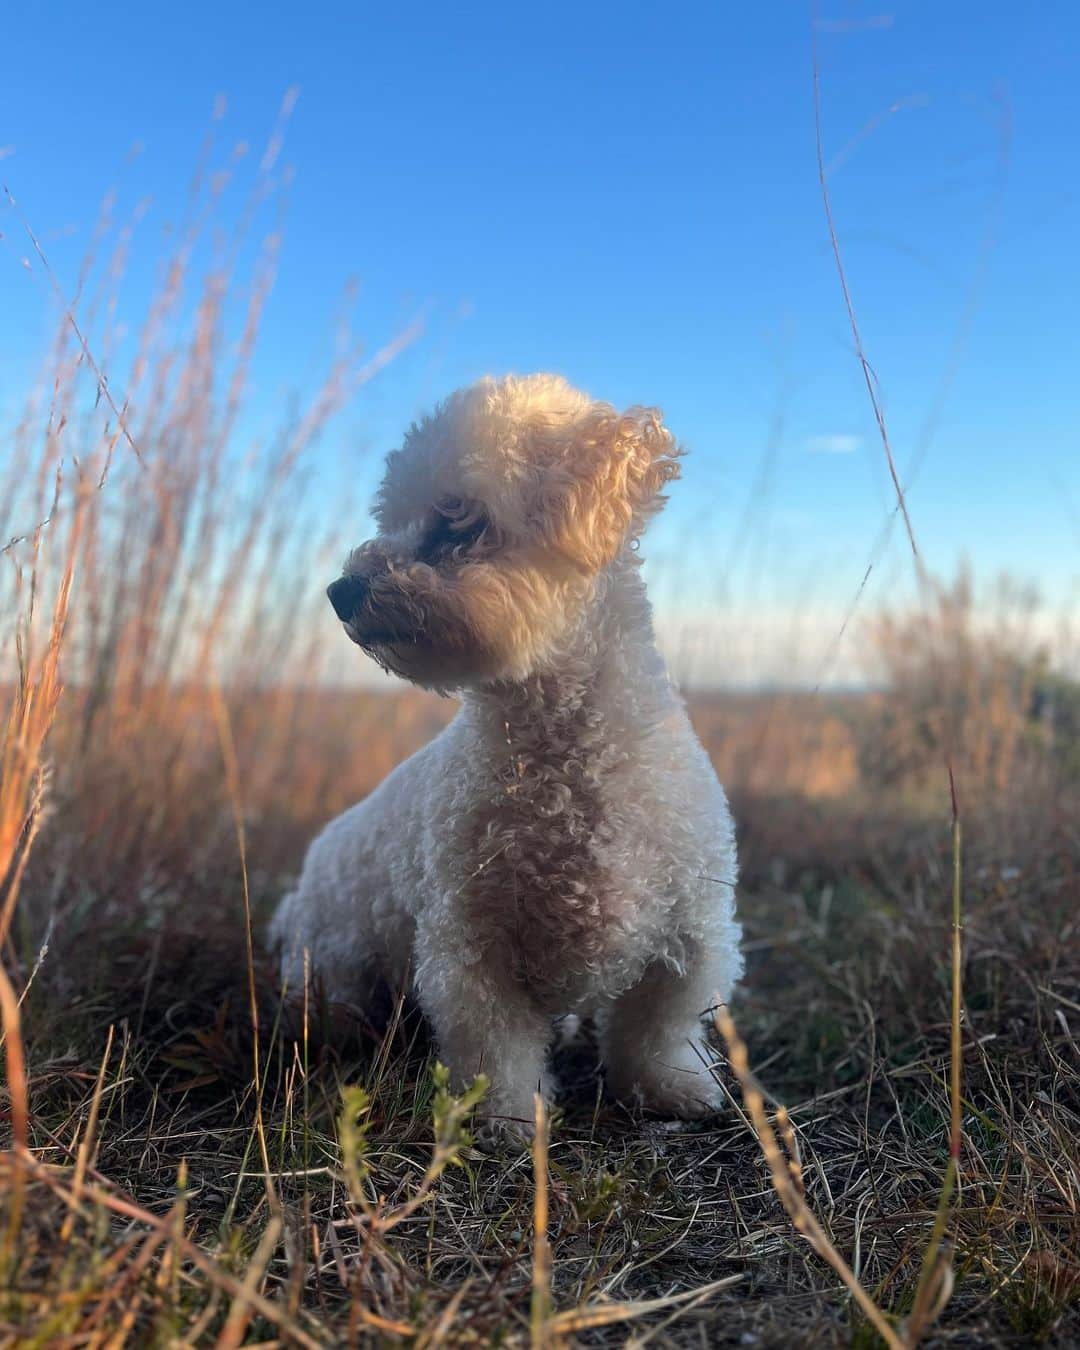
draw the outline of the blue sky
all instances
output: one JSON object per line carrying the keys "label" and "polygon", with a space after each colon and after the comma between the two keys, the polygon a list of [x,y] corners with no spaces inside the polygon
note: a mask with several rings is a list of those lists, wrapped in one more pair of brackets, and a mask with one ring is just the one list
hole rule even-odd
{"label": "blue sky", "polygon": [[[377,344],[422,310],[426,335],[349,409],[321,450],[328,513],[338,473],[374,483],[377,461],[358,447],[382,449],[430,399],[488,371],[552,368],[614,403],[658,402],[690,451],[684,479],[649,544],[658,596],[671,612],[757,615],[770,633],[802,615],[825,644],[863,575],[892,493],[852,345],[825,228],[815,163],[810,7],[797,5],[215,5],[14,5],[6,11],[0,113],[0,174],[45,242],[62,285],[71,288],[105,189],[115,184],[124,203],[153,198],[123,294],[134,315],[150,294],[161,231],[179,212],[216,95],[228,97],[220,140],[264,144],[286,89],[300,87],[282,161],[294,168],[283,257],[257,364],[259,397],[269,405],[310,380],[332,347],[332,325],[347,278],[360,281],[357,326]],[[1003,568],[1039,583],[1052,608],[1069,605],[1080,569],[1080,349],[1075,332],[1080,270],[1080,10],[1068,3],[822,4],[818,37],[826,156],[837,226],[867,352],[878,374],[900,468],[925,451],[909,505],[930,565],[948,573],[964,555],[984,578]],[[40,277],[24,270],[17,223],[0,208],[0,405],[11,407],[56,319]],[[868,588],[868,606],[909,585],[909,563],[898,533]],[[365,525],[342,522],[342,550]],[[946,393],[927,443],[921,428]]]}

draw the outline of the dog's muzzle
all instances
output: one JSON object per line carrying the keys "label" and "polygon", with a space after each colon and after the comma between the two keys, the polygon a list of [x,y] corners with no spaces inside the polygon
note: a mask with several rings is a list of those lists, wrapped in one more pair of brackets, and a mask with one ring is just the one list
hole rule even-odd
{"label": "dog's muzzle", "polygon": [[328,587],[327,595],[338,618],[344,623],[350,622],[358,612],[369,590],[368,582],[365,578],[354,574],[341,576]]}

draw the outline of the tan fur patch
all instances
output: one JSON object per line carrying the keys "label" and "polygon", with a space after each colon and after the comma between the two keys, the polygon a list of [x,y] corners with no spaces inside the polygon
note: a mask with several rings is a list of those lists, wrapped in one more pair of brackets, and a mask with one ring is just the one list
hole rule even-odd
{"label": "tan fur patch", "polygon": [[556,676],[543,676],[491,691],[503,716],[506,738],[506,758],[496,770],[497,793],[479,804],[464,824],[466,854],[477,860],[464,895],[466,917],[478,943],[519,981],[542,1007],[560,1007],[603,986],[605,966],[635,930],[635,903],[598,860],[597,847],[610,838],[610,824],[605,818],[602,784],[606,756],[595,751],[603,740],[600,710],[589,688],[561,683]]}

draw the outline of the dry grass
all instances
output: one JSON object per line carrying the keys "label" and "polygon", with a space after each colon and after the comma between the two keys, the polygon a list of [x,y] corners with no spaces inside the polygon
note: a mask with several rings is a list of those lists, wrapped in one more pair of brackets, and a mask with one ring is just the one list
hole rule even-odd
{"label": "dry grass", "polygon": [[[1080,1335],[1080,961],[1075,692],[1014,629],[987,638],[962,590],[928,588],[920,614],[883,619],[877,638],[887,692],[857,698],[696,699],[693,714],[734,795],[741,832],[749,975],[734,1007],[740,1033],[730,1115],[677,1130],[608,1100],[588,1037],[558,1051],[565,1095],[551,1121],[540,1118],[534,1155],[480,1153],[467,1135],[474,1093],[451,1097],[414,1011],[390,997],[385,1028],[325,1007],[309,984],[299,1039],[283,1034],[273,972],[260,956],[259,931],[317,823],[368,789],[445,720],[448,706],[420,697],[322,691],[321,588],[309,584],[319,539],[302,503],[307,449],[346,395],[401,345],[365,362],[351,347],[310,404],[261,445],[237,449],[246,380],[277,241],[235,240],[199,274],[195,231],[225,184],[209,171],[124,376],[112,373],[108,288],[84,293],[78,330],[66,318],[40,389],[8,445],[4,617],[12,660],[0,777],[0,929],[5,1075],[0,1104],[3,1234],[0,1345],[332,1344],[841,1345],[892,1337],[976,1345],[1074,1344]],[[956,763],[965,815],[962,982],[952,979],[954,847],[939,767],[946,751]],[[274,199],[270,154],[251,189],[257,207]]]}
{"label": "dry grass", "polygon": [[[263,1121],[270,1168],[261,1162],[245,969],[242,884],[235,864],[220,882],[175,878],[176,903],[149,929],[142,913],[66,911],[23,1009],[29,1068],[31,1170],[5,1318],[9,1339],[111,1336],[125,1322],[146,1342],[223,1331],[232,1307],[249,1307],[246,1336],[323,1344],[374,1337],[481,1343],[527,1341],[532,1320],[534,1167],[526,1155],[487,1156],[462,1143],[452,1166],[424,1030],[406,1009],[384,1036],[359,1024],[331,1048],[320,1031],[327,1014],[309,993],[308,1033],[295,1045],[276,1031],[272,972],[260,969]],[[754,866],[743,893],[752,971],[735,1009],[761,1079],[785,1099],[802,1154],[806,1193],[830,1241],[890,1318],[909,1316],[949,1154],[949,856],[945,830],[912,833],[887,857],[854,821],[816,839],[817,863]],[[633,1330],[660,1343],[842,1344],[869,1335],[829,1267],[790,1228],[736,1099],[730,1118],[675,1132],[606,1101],[588,1044],[560,1052],[567,1096],[551,1127],[548,1212],[553,1336],[621,1345],[631,1328],[596,1318],[634,1315]],[[1002,866],[985,844],[969,851],[965,987],[963,1134],[958,1202],[947,1231],[957,1280],[938,1333],[980,1344],[1067,1343],[1078,1331],[1080,1167],[1075,1021],[1080,1005],[1075,848],[1063,819],[1060,851]],[[278,888],[272,877],[254,882],[254,910],[264,916]],[[23,985],[37,942],[29,942],[13,978]],[[243,1305],[245,1284],[263,1301]],[[58,1239],[73,1212],[69,1242]]]}

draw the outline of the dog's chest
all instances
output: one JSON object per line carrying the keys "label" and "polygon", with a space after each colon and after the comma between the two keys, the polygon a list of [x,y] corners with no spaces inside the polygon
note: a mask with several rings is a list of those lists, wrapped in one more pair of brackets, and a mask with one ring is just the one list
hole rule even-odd
{"label": "dog's chest", "polygon": [[467,871],[462,900],[476,942],[541,1004],[555,1008],[600,994],[615,994],[639,973],[633,955],[641,945],[642,890],[617,862],[621,837],[641,823],[629,819],[622,785],[632,771],[632,754],[587,700],[575,700],[539,716],[526,705],[504,720],[505,748],[497,746],[492,757],[489,789],[467,817],[463,840]]}

